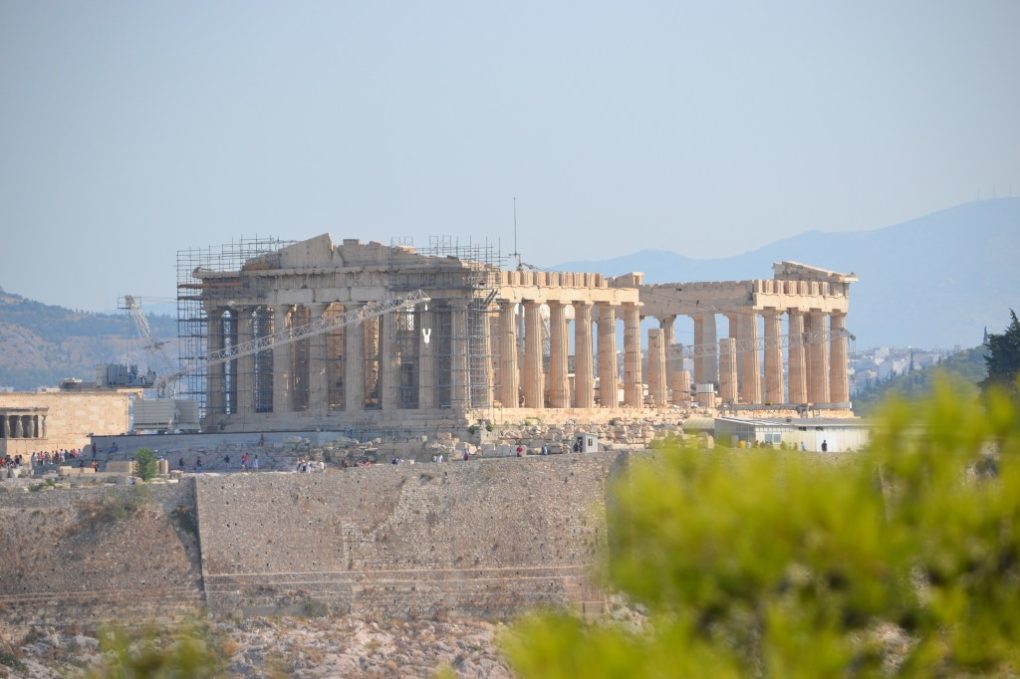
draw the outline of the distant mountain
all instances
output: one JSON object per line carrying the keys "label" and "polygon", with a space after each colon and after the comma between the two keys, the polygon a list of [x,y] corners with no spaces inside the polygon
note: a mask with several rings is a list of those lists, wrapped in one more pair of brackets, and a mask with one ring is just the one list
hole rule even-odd
{"label": "distant mountain", "polygon": [[[57,306],[43,304],[0,289],[0,385],[22,390],[30,390],[42,386],[54,386],[67,377],[90,381],[95,379],[97,365],[105,363],[128,363],[145,364],[145,357],[131,318],[126,313],[110,314],[76,311]],[[176,319],[166,316],[149,316],[154,337],[170,340],[176,340]]]}
{"label": "distant mountain", "polygon": [[965,347],[981,342],[984,327],[997,332],[1007,325],[1009,308],[1020,309],[1020,198],[1005,198],[965,204],[893,226],[867,231],[833,233],[810,231],[737,256],[705,260],[692,259],[670,252],[648,250],[607,260],[567,262],[551,268],[559,270],[597,271],[611,276],[638,270],[645,273],[647,282],[683,282],[771,278],[773,261],[792,260],[833,270],[858,273],[861,281],[852,287],[848,327],[862,347],[880,346]]}

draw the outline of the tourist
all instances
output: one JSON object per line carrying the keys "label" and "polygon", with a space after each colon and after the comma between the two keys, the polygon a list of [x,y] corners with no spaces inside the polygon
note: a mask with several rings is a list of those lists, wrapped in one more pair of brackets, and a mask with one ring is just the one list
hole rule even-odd
{"label": "tourist", "polygon": [[201,473],[203,469],[203,466],[201,457],[198,457],[196,461],[195,468],[195,472],[197,473]]}
{"label": "tourist", "polygon": [[183,472],[185,469],[185,462],[183,457],[182,456],[179,460],[179,469]]}
{"label": "tourist", "polygon": [[242,454],[241,463],[241,467],[242,471],[246,471],[248,468],[249,455],[246,452]]}
{"label": "tourist", "polygon": [[225,471],[229,471],[230,465],[230,456],[229,454],[225,454],[223,459],[224,463],[224,467]]}
{"label": "tourist", "polygon": [[252,462],[252,467],[253,471],[257,472],[259,469],[259,458],[257,454],[256,454]]}
{"label": "tourist", "polygon": [[821,452],[825,453],[826,452],[828,451],[828,447],[827,440],[823,440],[823,441],[821,445]]}
{"label": "tourist", "polygon": [[543,443],[542,447],[541,448],[541,455],[546,456],[549,454],[549,448],[547,444]]}

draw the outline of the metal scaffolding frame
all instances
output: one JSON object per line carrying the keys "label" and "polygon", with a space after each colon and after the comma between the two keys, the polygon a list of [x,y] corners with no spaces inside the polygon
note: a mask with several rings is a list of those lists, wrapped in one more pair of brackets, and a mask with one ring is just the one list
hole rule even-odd
{"label": "metal scaffolding frame", "polygon": [[[222,296],[229,300],[230,290],[226,288],[214,292],[195,275],[199,270],[221,272],[238,271],[247,260],[268,255],[293,242],[273,237],[246,237],[215,247],[179,249],[176,262],[177,294],[178,365],[180,371],[188,366],[193,369],[178,381],[175,396],[197,402],[201,413],[205,413],[208,405],[206,387],[207,371],[203,365],[211,351],[208,342],[209,319],[202,300]],[[227,347],[238,341],[238,320],[234,313],[224,319],[224,337]],[[226,410],[236,405],[236,395],[227,393],[224,400]],[[228,363],[227,372],[236,376],[237,365],[236,361]],[[268,327],[262,331],[269,335]],[[228,381],[236,385],[235,378]]]}

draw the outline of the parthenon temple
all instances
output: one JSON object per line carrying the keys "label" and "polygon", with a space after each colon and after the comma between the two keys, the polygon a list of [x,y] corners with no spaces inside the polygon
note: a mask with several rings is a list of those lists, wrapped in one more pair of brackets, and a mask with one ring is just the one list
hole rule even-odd
{"label": "parthenon temple", "polygon": [[[336,245],[328,234],[244,258],[239,267],[196,266],[184,286],[200,306],[202,349],[210,355],[226,355],[228,360],[209,362],[202,387],[205,430],[237,431],[453,425],[511,417],[600,421],[648,410],[722,406],[750,412],[805,409],[849,414],[847,313],[850,287],[857,277],[792,262],[777,262],[771,279],[729,282],[645,284],[641,272],[606,278],[603,274],[504,269],[481,248],[428,252],[409,247],[346,239]],[[676,342],[678,320],[693,322],[693,343]],[[420,296],[407,305],[372,311],[416,292]],[[727,335],[717,338],[719,319],[727,320]]]}

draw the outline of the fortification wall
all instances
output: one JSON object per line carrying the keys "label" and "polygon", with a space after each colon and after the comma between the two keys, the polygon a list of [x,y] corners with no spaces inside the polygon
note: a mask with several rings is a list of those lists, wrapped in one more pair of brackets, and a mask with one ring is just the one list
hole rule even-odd
{"label": "fortification wall", "polygon": [[448,614],[497,619],[536,605],[575,605],[587,611],[601,608],[602,597],[589,581],[589,571],[605,539],[605,482],[624,454],[603,453],[440,464],[374,466],[321,475],[240,475],[200,478],[196,488],[207,604],[214,613],[239,610],[256,613],[326,611],[370,617],[441,617]]}
{"label": "fortification wall", "polygon": [[428,464],[381,465],[315,474],[275,473],[208,475],[184,478],[180,484],[0,494],[0,621],[7,625],[92,623],[113,618],[122,621],[197,613],[205,604],[213,614],[249,613],[352,614],[370,619],[467,617],[504,618],[536,605],[569,605],[591,613],[602,609],[603,597],[588,577],[605,542],[606,481],[628,460],[628,453],[595,453]]}
{"label": "fortification wall", "polygon": [[0,493],[0,618],[8,625],[51,624],[158,618],[199,611],[202,601],[197,536],[194,521],[194,484],[189,479],[178,484],[114,489],[52,490],[33,493]]}

